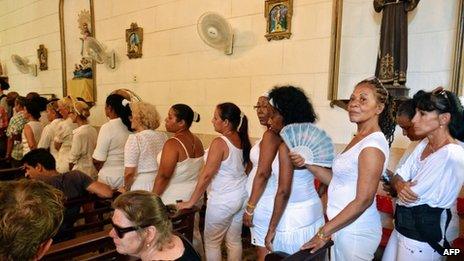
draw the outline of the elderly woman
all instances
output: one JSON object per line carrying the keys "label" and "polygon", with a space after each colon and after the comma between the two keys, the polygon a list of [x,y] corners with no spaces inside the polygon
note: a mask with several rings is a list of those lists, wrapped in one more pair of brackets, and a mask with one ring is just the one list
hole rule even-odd
{"label": "elderly woman", "polygon": [[451,218],[451,208],[456,200],[464,181],[464,148],[458,143],[464,141],[464,118],[463,107],[457,97],[451,92],[439,88],[432,92],[419,91],[414,97],[416,104],[416,113],[412,120],[414,130],[416,135],[427,136],[417,146],[405,162],[396,172],[391,183],[398,193],[398,197],[395,215],[395,229],[391,236],[382,260],[444,260],[443,254],[445,249],[450,247],[445,235]]}
{"label": "elderly woman", "polygon": [[57,100],[53,100],[48,103],[46,107],[47,117],[50,123],[44,127],[40,140],[38,144],[38,148],[42,148],[49,149],[50,153],[57,159],[58,151],[53,144],[53,140],[57,131],[59,123],[63,120],[61,114],[59,113]]}
{"label": "elderly woman", "polygon": [[73,104],[73,110],[70,116],[73,122],[78,126],[73,132],[72,143],[69,158],[70,170],[79,170],[93,178],[95,181],[97,178],[97,172],[93,164],[92,156],[97,142],[97,132],[95,128],[89,124],[88,119],[90,115],[90,107],[85,102],[79,101],[75,101]]}
{"label": "elderly woman", "polygon": [[156,130],[160,124],[160,116],[154,105],[144,102],[139,101],[130,104],[132,112],[132,128],[136,133],[130,134],[125,145],[124,154],[124,163],[125,167],[124,176],[124,190],[141,190],[152,191],[154,184],[155,175],[158,169],[158,165],[156,161],[156,155],[162,151],[163,146],[167,139],[165,134]]}
{"label": "elderly woman", "polygon": [[264,244],[264,239],[269,227],[269,223],[272,213],[272,208],[269,204],[275,198],[275,185],[268,181],[273,171],[277,171],[276,166],[278,163],[277,151],[282,141],[278,133],[270,129],[268,122],[272,112],[267,95],[259,97],[255,107],[257,116],[261,125],[266,127],[263,137],[251,148],[250,155],[250,159],[252,163],[252,168],[248,176],[247,189],[249,198],[243,218],[244,224],[250,227],[251,235],[251,243],[257,247],[257,257],[259,261],[263,261],[268,251]]}
{"label": "elderly woman", "polygon": [[56,166],[57,171],[61,173],[69,172],[69,154],[71,149],[72,141],[73,131],[77,126],[69,116],[69,115],[73,110],[73,103],[72,98],[69,96],[58,101],[58,109],[63,118],[63,120],[57,124],[58,128],[55,135],[54,140],[54,146],[58,153],[57,159]]}
{"label": "elderly woman", "polygon": [[372,260],[381,239],[381,227],[380,216],[375,205],[375,196],[379,183],[381,175],[385,172],[389,156],[389,141],[392,142],[395,126],[395,120],[392,113],[392,98],[377,78],[363,80],[357,84],[350,98],[348,109],[350,121],[357,125],[357,132],[344,151],[336,156],[330,169],[309,165],[305,165],[303,160],[296,155],[291,155],[296,166],[305,166],[323,183],[329,185],[328,192],[327,214],[329,221],[324,225],[320,227],[318,232],[303,248],[311,248],[313,253],[322,247],[332,238],[335,244],[331,249],[331,259],[352,261],[359,260]]}
{"label": "elderly woman", "polygon": [[200,257],[195,251],[188,240],[180,236],[173,234],[171,222],[168,217],[166,208],[159,197],[147,191],[130,191],[119,196],[113,203],[114,213],[112,219],[113,228],[109,234],[113,239],[118,253],[138,257],[143,261],[160,260],[200,261]]}

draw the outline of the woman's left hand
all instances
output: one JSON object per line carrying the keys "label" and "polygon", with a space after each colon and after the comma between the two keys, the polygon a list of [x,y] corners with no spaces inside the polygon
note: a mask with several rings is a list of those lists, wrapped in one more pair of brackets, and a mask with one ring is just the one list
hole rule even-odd
{"label": "woman's left hand", "polygon": [[313,253],[322,248],[322,247],[328,242],[315,235],[311,240],[304,244],[301,248],[303,250],[307,249],[311,249],[311,251],[309,252]]}
{"label": "woman's left hand", "polygon": [[276,233],[275,230],[268,230],[267,234],[265,238],[265,244],[266,248],[270,251],[273,251],[273,244],[272,246],[273,240],[274,238]]}

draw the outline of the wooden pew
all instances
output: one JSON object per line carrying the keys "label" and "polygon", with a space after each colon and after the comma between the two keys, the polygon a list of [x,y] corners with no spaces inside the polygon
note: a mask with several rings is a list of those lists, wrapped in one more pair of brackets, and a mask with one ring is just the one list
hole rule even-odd
{"label": "wooden pew", "polygon": [[109,230],[106,230],[98,232],[92,234],[81,236],[77,238],[62,242],[52,245],[47,253],[42,260],[69,260],[73,257],[80,256],[87,253],[97,252],[104,252],[115,248],[112,238],[108,236]]}
{"label": "wooden pew", "polygon": [[24,168],[20,167],[18,168],[14,168],[0,169],[0,181],[4,181],[15,180],[26,177],[25,176],[25,173]]}
{"label": "wooden pew", "polygon": [[[133,260],[132,258],[118,254],[115,249],[115,247],[112,239],[109,235],[110,229],[82,236],[52,245],[50,249],[42,260],[69,260],[76,257],[80,257],[85,256],[79,260]],[[177,233],[182,235],[192,242],[193,237],[193,227],[195,214],[198,210],[197,208],[193,208],[169,213],[173,224],[173,230]]]}
{"label": "wooden pew", "polygon": [[310,253],[310,250],[301,250],[291,255],[288,254],[280,251],[269,253],[271,254],[266,255],[265,260],[266,261],[322,261],[326,260],[327,253],[330,247],[334,244],[333,241],[328,241],[323,247],[314,253]]}

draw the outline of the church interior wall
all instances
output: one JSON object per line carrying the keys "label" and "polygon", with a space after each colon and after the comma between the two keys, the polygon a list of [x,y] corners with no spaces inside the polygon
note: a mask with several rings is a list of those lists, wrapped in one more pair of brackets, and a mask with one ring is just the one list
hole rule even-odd
{"label": "church interior wall", "polygon": [[[131,88],[145,100],[156,105],[163,119],[172,103],[185,103],[201,114],[202,120],[191,127],[194,132],[207,135],[215,133],[210,122],[215,105],[221,102],[231,101],[237,104],[250,119],[250,136],[257,138],[262,132],[253,109],[257,97],[275,85],[291,84],[303,88],[312,100],[319,117],[318,124],[331,135],[335,143],[346,144],[355,132],[355,126],[349,123],[347,112],[339,108],[330,108],[328,98],[329,72],[332,32],[332,0],[293,0],[292,38],[285,40],[268,42],[264,37],[266,25],[263,0],[255,0],[96,0],[95,5],[96,38],[117,53],[117,69],[111,70],[102,65],[97,65],[97,105],[92,109],[91,124],[99,126],[106,121],[103,110],[106,96],[114,89]],[[0,0],[0,60],[6,68],[12,88],[23,95],[30,91],[62,95],[60,38],[58,0]],[[446,58],[452,50],[456,27],[452,28],[451,16],[440,17],[438,11],[456,13],[445,1],[423,0],[421,4],[433,6],[432,10],[415,12],[410,23],[410,64],[409,83],[413,92],[424,87],[448,84],[451,62]],[[229,56],[204,44],[197,34],[197,20],[205,11],[214,11],[224,16],[232,25],[235,35],[234,53]],[[17,52],[35,62],[38,45],[43,43],[49,51],[49,70],[40,71],[38,77],[22,74],[15,69],[9,57]],[[126,55],[125,31],[133,21],[144,29],[143,58],[130,60]],[[401,147],[407,143],[398,129],[394,146]],[[437,46],[436,37],[449,39],[447,46]],[[434,20],[433,27],[424,26],[425,20]],[[440,72],[442,76],[430,76],[432,72]]]}

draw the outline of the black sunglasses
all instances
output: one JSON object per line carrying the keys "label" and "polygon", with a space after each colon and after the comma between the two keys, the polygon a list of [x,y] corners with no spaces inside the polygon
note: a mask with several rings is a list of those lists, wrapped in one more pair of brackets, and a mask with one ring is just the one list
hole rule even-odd
{"label": "black sunglasses", "polygon": [[111,223],[115,231],[117,236],[122,239],[126,233],[151,226],[150,224],[139,226],[135,226],[123,228],[115,224],[111,221]]}

